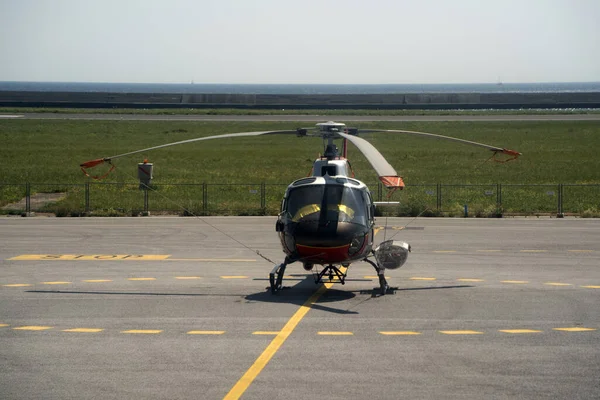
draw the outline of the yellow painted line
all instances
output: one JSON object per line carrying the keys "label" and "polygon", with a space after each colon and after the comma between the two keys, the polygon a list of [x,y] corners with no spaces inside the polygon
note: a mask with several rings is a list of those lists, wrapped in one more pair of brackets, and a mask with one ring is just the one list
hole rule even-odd
{"label": "yellow painted line", "polygon": [[[317,291],[300,307],[288,321],[263,352],[255,361],[252,365],[237,382],[227,394],[223,400],[231,400],[240,398],[252,383],[291,334],[303,318],[326,290],[334,285],[331,283],[326,283],[321,285]],[[346,272],[346,268],[340,268],[343,274]]]}
{"label": "yellow painted line", "polygon": [[595,289],[600,289],[600,285],[587,285],[583,286],[580,287],[584,288]]}
{"label": "yellow painted line", "polygon": [[375,237],[378,233],[380,231],[384,228],[382,227],[375,227],[374,230],[374,235]]}
{"label": "yellow painted line", "polygon": [[256,331],[252,333],[254,334],[252,335],[277,335],[281,332],[279,331]]}
{"label": "yellow painted line", "polygon": [[506,281],[501,281],[501,283],[512,284],[525,284],[529,283],[528,281],[524,281],[510,280],[504,280]]}
{"label": "yellow painted line", "polygon": [[456,280],[458,281],[465,282],[481,282],[485,281],[483,279],[473,278],[460,278]]}
{"label": "yellow painted line", "polygon": [[258,260],[254,259],[245,259],[217,258],[170,258],[165,261],[184,261],[207,262],[255,262]]}
{"label": "yellow painted line", "polygon": [[572,284],[567,283],[551,282],[547,282],[543,284],[545,285],[554,286],[572,286]]}
{"label": "yellow painted line", "polygon": [[553,330],[559,331],[574,332],[581,332],[594,331],[598,330],[594,328],[574,327],[569,327],[565,328],[554,328]]}
{"label": "yellow painted line", "polygon": [[94,333],[101,332],[105,329],[93,328],[74,328],[72,329],[67,329],[62,331],[65,332],[84,333]]}
{"label": "yellow painted line", "polygon": [[410,280],[414,280],[429,281],[434,281],[437,279],[434,277],[411,277]]}
{"label": "yellow painted line", "polygon": [[201,277],[195,276],[178,276],[174,278],[180,280],[194,280],[201,279]]}
{"label": "yellow painted line", "polygon": [[187,334],[194,335],[220,335],[225,333],[225,331],[218,331],[198,330],[191,330],[193,331],[188,331]]}
{"label": "yellow painted line", "polygon": [[2,286],[9,287],[24,287],[33,286],[30,284],[6,284]]}
{"label": "yellow painted line", "polygon": [[8,324],[0,324],[0,327],[7,327],[10,325]]}
{"label": "yellow painted line", "polygon": [[121,333],[132,334],[158,334],[162,332],[162,330],[124,330],[126,331],[121,331]]}
{"label": "yellow painted line", "polygon": [[99,283],[108,282],[112,282],[112,280],[104,279],[96,279],[94,280],[83,280],[83,282],[92,283]]}
{"label": "yellow painted line", "polygon": [[48,330],[53,328],[54,327],[46,326],[24,326],[20,327],[11,328],[14,330],[20,330],[37,331]]}
{"label": "yellow painted line", "polygon": [[422,334],[420,332],[410,331],[381,331],[380,334],[385,335],[393,336],[398,335],[418,335]]}
{"label": "yellow painted line", "polygon": [[452,330],[448,331],[439,331],[440,333],[450,335],[474,335],[483,334],[483,332],[470,330]]}
{"label": "yellow painted line", "polygon": [[436,253],[455,253],[458,251],[454,250],[436,250],[432,252]]}
{"label": "yellow painted line", "polygon": [[318,335],[333,336],[352,336],[353,334],[353,332],[341,331],[322,331],[318,332]]}
{"label": "yellow painted line", "polygon": [[243,279],[250,278],[247,276],[220,276],[220,278],[225,279]]}
{"label": "yellow painted line", "polygon": [[520,250],[520,252],[525,253],[543,253],[548,251],[546,250],[540,250],[530,249],[526,249],[524,250]]}
{"label": "yellow painted line", "polygon": [[139,277],[135,278],[128,278],[128,280],[133,281],[152,281],[156,280],[156,278],[150,277]]}
{"label": "yellow painted line", "polygon": [[169,255],[142,255],[120,254],[94,254],[90,255],[82,254],[25,254],[8,259],[8,260],[29,261],[100,261],[123,260],[141,261],[158,260],[164,260],[171,256]]}
{"label": "yellow painted line", "polygon": [[501,332],[513,334],[520,334],[535,333],[539,333],[543,332],[539,330],[523,329],[509,329],[505,330],[498,330]]}
{"label": "yellow painted line", "polygon": [[70,284],[73,282],[63,281],[50,281],[48,282],[42,282],[43,284],[50,285]]}

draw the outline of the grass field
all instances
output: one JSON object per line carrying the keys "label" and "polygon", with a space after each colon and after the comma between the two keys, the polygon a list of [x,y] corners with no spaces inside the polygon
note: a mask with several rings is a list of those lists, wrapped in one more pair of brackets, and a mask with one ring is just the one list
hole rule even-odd
{"label": "grass field", "polygon": [[[414,214],[423,207],[440,208],[436,184],[461,186],[460,191],[446,186],[441,209],[457,214],[467,200],[475,214],[490,214],[497,206],[496,184],[502,184],[502,211],[506,213],[552,212],[555,208],[558,184],[600,184],[600,161],[596,153],[600,146],[600,123],[592,121],[568,122],[481,122],[361,123],[359,128],[409,129],[443,134],[517,150],[524,154],[519,160],[503,164],[487,161],[491,154],[483,149],[428,139],[381,133],[366,136],[406,180],[407,189],[393,196],[404,203],[403,214]],[[97,210],[121,210],[126,214],[140,207],[140,193],[137,189],[137,164],[147,157],[155,166],[154,181],[158,192],[152,194],[152,209],[177,211],[181,205],[196,210],[210,210],[239,213],[255,213],[262,205],[259,197],[266,197],[266,213],[275,213],[286,184],[309,173],[314,159],[322,150],[321,139],[290,136],[273,136],[207,141],[164,149],[115,161],[116,169],[104,181],[106,185],[94,185],[91,202]],[[296,128],[302,123],[250,122],[16,120],[0,120],[0,206],[19,200],[23,195],[23,187],[13,185],[31,183],[32,192],[68,192],[67,197],[49,207],[48,211],[82,209],[84,201],[80,185],[89,181],[78,168],[81,162],[175,141],[224,133]],[[594,215],[600,210],[599,188],[576,186],[567,201],[574,213]],[[357,176],[376,191],[377,178],[368,163],[357,150],[350,146],[349,156]],[[472,200],[472,190],[477,193],[477,200]],[[218,187],[213,184],[237,185]],[[482,185],[470,189],[466,185]],[[102,166],[93,172],[102,173]]]}

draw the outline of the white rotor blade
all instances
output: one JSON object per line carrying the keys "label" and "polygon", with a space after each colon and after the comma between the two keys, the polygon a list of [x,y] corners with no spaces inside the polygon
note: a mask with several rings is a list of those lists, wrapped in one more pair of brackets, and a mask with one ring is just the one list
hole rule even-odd
{"label": "white rotor blade", "polygon": [[397,173],[393,167],[388,163],[380,152],[369,142],[357,136],[341,133],[337,133],[342,137],[354,144],[358,149],[367,159],[380,177],[387,176],[397,176]]}
{"label": "white rotor blade", "polygon": [[494,151],[503,152],[505,149],[485,144],[452,137],[436,134],[423,132],[403,130],[387,130],[369,129],[364,132],[382,132],[399,133],[424,137],[430,137],[428,138],[447,140],[470,145],[482,147]]}
{"label": "white rotor blade", "polygon": [[206,140],[237,137],[244,137],[265,135],[272,134],[297,134],[297,130],[287,130],[285,131],[269,131],[247,132],[219,135],[195,138],[171,143],[161,145],[112,156],[93,160],[85,162],[79,165],[84,169],[92,167],[102,163],[111,161],[113,159],[135,154],[172,146]]}

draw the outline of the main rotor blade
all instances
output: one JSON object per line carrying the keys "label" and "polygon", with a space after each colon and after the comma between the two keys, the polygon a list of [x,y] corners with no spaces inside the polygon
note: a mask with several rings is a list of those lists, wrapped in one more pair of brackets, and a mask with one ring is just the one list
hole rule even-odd
{"label": "main rotor blade", "polygon": [[338,135],[354,144],[370,163],[378,175],[381,182],[388,188],[404,188],[404,183],[395,170],[385,159],[381,153],[369,142],[357,136],[345,134],[338,131]]}
{"label": "main rotor blade", "polygon": [[206,140],[217,139],[240,137],[258,136],[262,135],[277,134],[295,134],[298,132],[295,130],[287,130],[283,131],[268,131],[246,132],[228,134],[211,136],[195,138],[171,143],[161,145],[143,149],[130,152],[109,157],[105,157],[100,160],[105,161],[109,161],[118,158],[135,154],[149,151],[171,146],[179,145],[189,143]]}
{"label": "main rotor blade", "polygon": [[499,148],[498,147],[480,143],[457,138],[436,134],[431,133],[414,131],[402,130],[389,130],[370,129],[366,130],[360,130],[359,133],[382,132],[399,133],[404,134],[425,137],[436,139],[448,140],[464,144],[476,146],[481,147],[497,152],[503,152],[508,149]]}

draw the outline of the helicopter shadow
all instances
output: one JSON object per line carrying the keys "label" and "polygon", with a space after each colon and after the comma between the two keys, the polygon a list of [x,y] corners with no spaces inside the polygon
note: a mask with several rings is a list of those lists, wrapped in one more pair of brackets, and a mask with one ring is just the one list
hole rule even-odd
{"label": "helicopter shadow", "polygon": [[[245,299],[247,303],[252,303],[256,302],[263,303],[270,303],[291,304],[299,306],[305,305],[307,301],[319,288],[323,284],[316,285],[312,275],[291,275],[292,278],[285,278],[283,287],[278,293],[272,294],[269,286],[263,291],[247,295]],[[319,310],[339,314],[358,314],[358,312],[333,307],[325,304],[349,300],[356,297],[356,293],[352,291],[347,291],[334,288],[329,288],[321,294],[315,303],[310,305],[311,309]],[[293,285],[285,285],[286,284],[294,281],[298,282]],[[264,281],[268,282],[268,279],[261,279],[254,279]]]}

